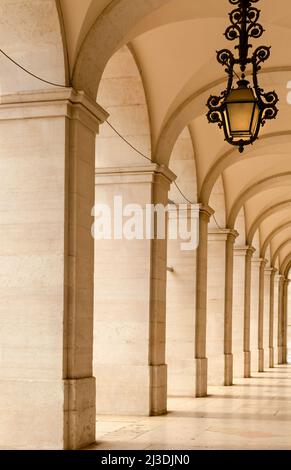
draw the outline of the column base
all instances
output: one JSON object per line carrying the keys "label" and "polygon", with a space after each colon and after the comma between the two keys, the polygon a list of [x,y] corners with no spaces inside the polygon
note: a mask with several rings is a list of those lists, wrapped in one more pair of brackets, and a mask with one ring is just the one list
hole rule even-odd
{"label": "column base", "polygon": [[288,354],[287,349],[284,345],[282,348],[282,364],[287,364],[288,362],[287,357],[288,359]]}
{"label": "column base", "polygon": [[278,364],[281,365],[284,363],[283,360],[283,348],[282,346],[278,346]]}
{"label": "column base", "polygon": [[149,366],[150,370],[150,393],[151,397],[150,410],[150,416],[157,416],[162,415],[167,413],[167,365],[159,365],[157,366]]}
{"label": "column base", "polygon": [[198,398],[207,397],[207,385],[208,365],[208,359],[206,358],[200,359],[202,358],[197,358],[196,361],[196,397]]}
{"label": "column base", "polygon": [[232,386],[233,384],[233,354],[225,354],[225,370],[224,385],[227,386]]}
{"label": "column base", "polygon": [[272,347],[273,348],[269,348],[269,368],[274,368],[274,348]]}
{"label": "column base", "polygon": [[71,380],[64,380],[64,393],[65,397],[64,406],[64,450],[76,450],[86,447],[95,442],[96,414],[96,385],[94,376],[89,378]]}
{"label": "column base", "polygon": [[264,349],[259,349],[258,352],[258,372],[264,372]]}
{"label": "column base", "polygon": [[244,378],[251,378],[251,351],[244,351]]}

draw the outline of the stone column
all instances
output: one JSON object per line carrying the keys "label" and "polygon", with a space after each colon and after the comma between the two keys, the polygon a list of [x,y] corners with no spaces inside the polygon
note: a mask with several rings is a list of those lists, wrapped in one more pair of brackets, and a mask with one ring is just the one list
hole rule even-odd
{"label": "stone column", "polygon": [[258,310],[259,308],[258,315],[258,372],[264,372],[264,318],[265,296],[265,268],[268,260],[262,259],[261,258],[259,268],[259,303]]}
{"label": "stone column", "polygon": [[192,314],[195,310],[196,288],[196,259],[197,247],[193,245],[193,249],[182,245],[186,242],[177,234],[177,223],[182,222],[194,228],[198,240],[199,205],[195,206],[181,206],[171,205],[169,212],[168,243],[168,252],[167,263],[168,267],[167,284],[167,301],[166,316],[167,320],[166,337],[166,361],[168,365],[168,396],[184,396],[195,397],[195,390],[196,368],[194,355],[195,343],[195,315]]}
{"label": "stone column", "polygon": [[244,378],[251,378],[251,301],[252,297],[251,297],[252,263],[252,257],[255,252],[255,248],[249,246],[246,248],[245,267],[245,282],[244,305],[244,362]]}
{"label": "stone column", "polygon": [[264,368],[269,366],[270,362],[270,322],[270,305],[271,283],[271,277],[273,269],[269,267],[266,267],[264,273],[264,300],[263,323],[263,338],[264,360],[264,365],[263,363]]}
{"label": "stone column", "polygon": [[208,233],[208,272],[207,295],[207,345],[208,367],[208,383],[214,385],[232,385],[232,313],[233,261],[233,245],[237,233],[228,229],[210,229]]}
{"label": "stone column", "polygon": [[288,291],[287,310],[287,363],[290,364],[291,362],[291,292],[290,283],[289,281]]}
{"label": "stone column", "polygon": [[287,358],[288,354],[287,342],[288,334],[288,287],[290,282],[289,279],[284,279],[283,291],[282,318],[282,356],[283,364],[287,364],[288,362]]}
{"label": "stone column", "polygon": [[278,324],[279,316],[279,292],[280,280],[280,276],[277,271],[275,275],[274,286],[274,307],[273,332],[274,354],[274,365],[279,363],[278,341],[278,332],[279,322]]}
{"label": "stone column", "polygon": [[233,288],[233,344],[234,366],[234,376],[240,377],[245,375],[250,376],[250,339],[249,335],[250,331],[250,297],[251,275],[251,258],[254,250],[246,246],[234,246],[234,265]]}
{"label": "stone column", "polygon": [[280,365],[284,363],[283,350],[283,321],[284,289],[284,276],[280,275],[279,278],[279,284],[278,305],[278,364]]}
{"label": "stone column", "polygon": [[214,212],[209,206],[203,206],[200,208],[199,221],[199,246],[197,251],[196,266],[196,311],[195,334],[195,347],[196,369],[196,397],[207,397],[207,379],[208,361],[206,355],[206,333],[207,311],[207,269],[208,247],[208,226],[211,216]]}
{"label": "stone column", "polygon": [[275,280],[277,269],[273,268],[271,268],[270,281],[270,294],[269,299],[270,303],[269,308],[270,315],[269,316],[269,366],[270,368],[274,368],[274,313],[275,291]]}
{"label": "stone column", "polygon": [[260,280],[260,271],[262,260],[261,258],[252,258],[251,287],[251,310],[250,333],[250,338],[251,360],[251,370],[258,371],[259,357],[259,349],[258,345],[259,331],[259,314]]}
{"label": "stone column", "polygon": [[[95,241],[95,285],[94,370],[97,382],[97,412],[103,414],[138,415],[159,415],[167,412],[167,368],[165,359],[166,308],[167,246],[167,230],[159,238],[150,239],[145,223],[151,213],[148,209],[153,205],[160,204],[162,223],[167,219],[168,192],[171,184],[175,177],[170,170],[155,163],[143,166],[120,168],[105,168],[96,170],[96,202],[104,204],[110,208],[115,217],[110,226],[112,232],[108,240],[100,239]],[[132,221],[132,235],[128,240],[124,235],[125,225],[118,230],[118,220],[129,223],[134,214],[139,214],[139,221],[137,225]]]}
{"label": "stone column", "polygon": [[236,231],[232,230],[227,234],[226,245],[226,255],[225,278],[225,305],[224,328],[224,344],[225,366],[225,370],[224,385],[229,386],[233,385],[233,361],[232,340],[233,310],[233,276],[234,254],[234,244],[238,234]]}
{"label": "stone column", "polygon": [[93,295],[94,243],[91,234],[91,212],[94,204],[95,142],[99,124],[108,116],[97,104],[71,89],[23,93],[1,97],[0,112],[0,163],[2,175],[0,205],[1,232],[0,239],[1,353],[2,357],[0,387],[0,448],[47,449],[77,449],[95,442],[95,381],[92,370],[93,324]]}

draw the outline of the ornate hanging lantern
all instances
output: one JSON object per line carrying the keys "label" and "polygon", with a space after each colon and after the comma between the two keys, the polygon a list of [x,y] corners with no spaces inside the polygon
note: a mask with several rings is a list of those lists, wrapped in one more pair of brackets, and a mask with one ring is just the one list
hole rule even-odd
{"label": "ornate hanging lantern", "polygon": [[[277,104],[279,100],[275,91],[266,92],[258,86],[258,73],[261,68],[261,64],[270,57],[270,47],[262,46],[258,47],[249,58],[249,50],[253,47],[249,42],[250,38],[259,39],[265,30],[258,22],[261,11],[251,5],[260,0],[229,0],[232,5],[237,5],[237,8],[229,14],[231,23],[225,33],[226,38],[231,41],[238,39],[239,43],[235,48],[238,52],[237,57],[228,49],[223,49],[217,53],[217,61],[224,66],[228,77],[227,89],[218,96],[210,96],[207,105],[209,109],[207,116],[209,123],[217,123],[224,131],[226,141],[230,144],[238,147],[240,152],[244,151],[244,146],[252,144],[258,137],[261,126],[265,125],[266,120],[275,119],[278,113]],[[252,67],[252,86],[246,78],[248,64]],[[238,79],[234,85],[235,75]],[[238,68],[238,73],[234,70]]]}

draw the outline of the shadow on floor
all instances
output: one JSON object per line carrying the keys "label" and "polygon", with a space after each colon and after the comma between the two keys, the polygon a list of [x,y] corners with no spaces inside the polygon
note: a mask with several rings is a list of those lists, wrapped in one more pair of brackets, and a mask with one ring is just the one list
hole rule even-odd
{"label": "shadow on floor", "polygon": [[169,411],[169,418],[176,418],[199,419],[232,420],[242,420],[240,421],[248,420],[256,422],[261,421],[291,422],[291,414],[278,415],[266,414],[261,413],[259,414],[254,413],[246,414],[248,413],[226,412],[212,412],[198,411],[194,412],[188,411]]}

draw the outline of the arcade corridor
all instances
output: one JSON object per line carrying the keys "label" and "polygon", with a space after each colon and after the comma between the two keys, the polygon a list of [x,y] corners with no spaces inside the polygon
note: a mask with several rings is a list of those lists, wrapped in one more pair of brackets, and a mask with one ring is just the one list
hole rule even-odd
{"label": "arcade corridor", "polygon": [[169,413],[166,417],[146,418],[114,417],[104,417],[98,416],[97,425],[97,438],[98,446],[92,446],[91,449],[101,450],[128,449],[141,450],[256,450],[290,450],[291,444],[290,428],[291,424],[291,365],[287,365],[269,369],[264,373],[254,373],[251,379],[235,379],[235,386],[227,388],[213,386],[209,388],[209,397],[205,399],[177,398],[169,398]]}
{"label": "arcade corridor", "polygon": [[0,0],[0,448],[33,450],[128,449],[291,449],[291,42],[291,0],[271,0]]}

